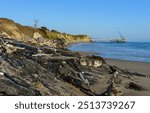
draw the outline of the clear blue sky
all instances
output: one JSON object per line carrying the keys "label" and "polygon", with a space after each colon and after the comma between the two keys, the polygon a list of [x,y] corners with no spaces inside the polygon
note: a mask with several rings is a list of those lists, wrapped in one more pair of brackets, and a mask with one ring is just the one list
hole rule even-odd
{"label": "clear blue sky", "polygon": [[150,0],[0,0],[0,17],[3,17],[12,19],[19,23],[32,26],[34,22],[34,18],[40,19],[39,25],[48,27],[50,29],[55,29],[64,32],[76,34],[86,34],[96,38],[119,37],[118,32],[119,30],[127,37],[129,41],[150,41]]}

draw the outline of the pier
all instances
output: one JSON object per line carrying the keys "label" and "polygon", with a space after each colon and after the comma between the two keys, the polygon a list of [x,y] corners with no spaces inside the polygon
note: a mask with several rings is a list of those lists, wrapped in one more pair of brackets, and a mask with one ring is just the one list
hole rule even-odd
{"label": "pier", "polygon": [[92,41],[94,43],[100,43],[104,42],[111,43],[125,43],[126,42],[126,38],[110,38],[112,39],[108,38],[104,39],[97,38],[93,38]]}
{"label": "pier", "polygon": [[108,38],[104,39],[98,38],[93,38],[92,42],[95,43],[107,42],[112,43],[125,43],[126,42],[126,38],[122,35],[120,31],[119,32],[120,38]]}

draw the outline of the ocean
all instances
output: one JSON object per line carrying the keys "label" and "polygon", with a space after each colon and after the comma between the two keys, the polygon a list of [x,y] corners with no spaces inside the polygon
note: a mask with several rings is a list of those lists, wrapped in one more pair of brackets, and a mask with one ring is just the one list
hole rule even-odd
{"label": "ocean", "polygon": [[150,42],[144,42],[146,43],[140,42],[128,42],[126,43],[80,43],[71,45],[68,49],[75,51],[77,51],[92,52],[97,53],[97,55],[105,58],[109,58],[123,60],[133,61],[146,62],[150,62]]}

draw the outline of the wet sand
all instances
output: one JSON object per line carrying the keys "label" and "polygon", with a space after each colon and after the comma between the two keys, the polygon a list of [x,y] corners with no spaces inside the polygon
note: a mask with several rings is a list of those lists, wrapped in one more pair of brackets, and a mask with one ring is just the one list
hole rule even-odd
{"label": "wet sand", "polygon": [[135,62],[131,61],[119,60],[109,59],[105,59],[108,64],[114,66],[118,67],[122,69],[126,69],[130,71],[131,72],[136,72],[141,74],[150,75],[150,63],[144,62]]}
{"label": "wet sand", "polygon": [[125,79],[121,78],[124,80],[122,84],[126,85],[127,84],[130,82],[134,82],[139,84],[148,90],[144,91],[138,91],[127,88],[122,88],[123,92],[124,92],[124,96],[150,96],[150,84],[149,86],[150,82],[150,63],[142,62],[135,62],[131,61],[119,60],[109,59],[105,59],[106,63],[108,63],[110,65],[115,66],[121,69],[126,69],[131,72],[135,72],[141,74],[147,75],[147,77],[133,76],[132,75],[131,79]]}

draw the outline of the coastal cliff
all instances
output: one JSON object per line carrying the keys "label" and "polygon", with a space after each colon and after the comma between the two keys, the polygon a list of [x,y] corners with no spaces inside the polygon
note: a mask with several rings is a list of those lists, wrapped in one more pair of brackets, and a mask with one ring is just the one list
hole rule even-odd
{"label": "coastal cliff", "polygon": [[120,66],[116,67],[108,64],[104,59],[98,56],[81,54],[81,52],[74,52],[63,48],[70,43],[85,42],[89,42],[90,38],[85,35],[72,35],[64,33],[61,33],[55,30],[49,30],[45,27],[37,28],[30,27],[21,25],[16,23],[11,20],[5,19],[0,19],[0,76],[0,95],[7,96],[18,96],[22,95],[29,96],[54,96],[58,95],[63,96],[75,95],[82,96],[80,95],[99,96],[117,96],[146,95],[150,95],[150,88],[149,83],[150,79],[149,75],[140,74],[135,72],[131,72],[125,69],[121,69]]}
{"label": "coastal cliff", "polygon": [[90,42],[91,40],[91,38],[89,36],[85,35],[73,35],[65,33],[62,33],[55,30],[50,30],[45,27],[37,28],[32,27],[28,26],[24,26],[15,22],[12,20],[4,18],[0,18],[0,34],[4,37],[17,40],[19,41],[23,41],[28,43],[42,45],[40,46],[47,45],[53,47],[61,48],[62,47],[66,47],[68,44],[73,43],[86,42]]}

